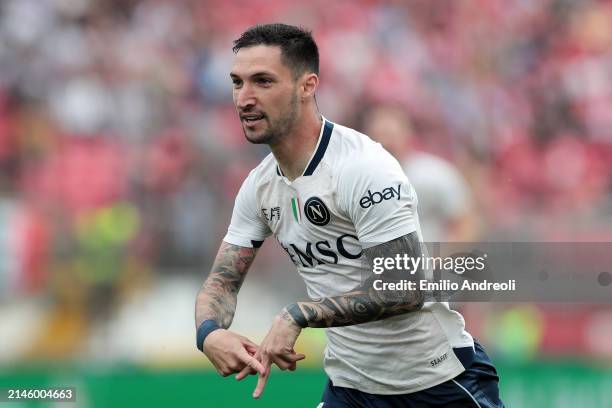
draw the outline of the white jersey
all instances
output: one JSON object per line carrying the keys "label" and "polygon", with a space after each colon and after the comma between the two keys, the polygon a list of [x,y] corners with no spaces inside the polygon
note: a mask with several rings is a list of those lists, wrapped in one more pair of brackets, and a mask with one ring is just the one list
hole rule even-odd
{"label": "white jersey", "polygon": [[[247,177],[238,194],[228,232],[224,239],[228,243],[246,247],[259,246],[267,236],[273,234],[292,260],[306,284],[308,295],[312,298],[335,296],[355,289],[371,271],[362,259],[362,250],[416,231],[420,236],[416,195],[398,162],[377,143],[356,131],[324,120],[317,146],[303,175],[292,182],[284,177],[273,155],[267,156]],[[328,343],[325,352],[325,369],[334,386],[347,387],[374,394],[399,394],[415,392],[447,381],[465,370],[453,351],[453,347],[473,347],[473,339],[464,329],[464,320],[458,312],[450,310],[446,303],[426,303],[422,310],[364,324],[326,329]]]}

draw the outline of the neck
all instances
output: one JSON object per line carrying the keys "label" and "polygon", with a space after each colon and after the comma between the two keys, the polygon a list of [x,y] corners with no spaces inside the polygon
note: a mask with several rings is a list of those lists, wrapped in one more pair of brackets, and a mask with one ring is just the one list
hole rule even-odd
{"label": "neck", "polygon": [[314,152],[317,144],[322,124],[322,118],[316,111],[312,111],[307,114],[304,113],[300,119],[295,124],[290,134],[270,146],[271,150],[277,161],[283,173],[291,182],[303,174],[310,158]]}

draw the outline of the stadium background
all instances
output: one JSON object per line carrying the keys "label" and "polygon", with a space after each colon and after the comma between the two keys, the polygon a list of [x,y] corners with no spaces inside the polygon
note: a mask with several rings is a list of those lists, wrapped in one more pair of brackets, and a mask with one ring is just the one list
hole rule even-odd
{"label": "stadium background", "polygon": [[[2,0],[0,10],[0,387],[68,385],[77,387],[77,407],[134,406],[316,406],[324,383],[320,356],[325,337],[319,330],[305,330],[299,344],[308,357],[296,373],[274,372],[262,401],[251,401],[253,378],[241,384],[218,376],[194,347],[193,302],[228,222],[234,196],[244,176],[267,152],[245,142],[232,105],[228,70],[232,60],[231,41],[253,23],[280,21],[310,27],[321,48],[320,110],[331,120],[361,129],[366,112],[381,103],[392,103],[411,119],[418,148],[450,161],[467,181],[474,218],[471,239],[485,241],[612,241],[612,2],[589,0],[328,1],[84,0]],[[487,347],[502,375],[501,390],[508,407],[612,407],[612,309],[602,304],[459,304],[470,330]],[[288,258],[270,240],[264,246],[241,292],[234,328],[258,341],[265,335],[272,318],[284,304],[303,296],[304,288]],[[9,406],[44,406],[25,402]]]}

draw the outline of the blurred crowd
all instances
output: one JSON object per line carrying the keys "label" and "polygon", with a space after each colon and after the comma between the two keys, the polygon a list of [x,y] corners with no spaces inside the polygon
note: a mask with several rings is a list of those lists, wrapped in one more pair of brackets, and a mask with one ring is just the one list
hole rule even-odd
{"label": "blurred crowd", "polygon": [[[469,224],[466,235],[457,234],[455,223],[437,225],[436,238],[525,241],[612,241],[612,2],[594,0],[475,0],[443,1],[343,0],[339,1],[105,0],[2,0],[0,10],[0,303],[31,295],[47,295],[55,315],[50,317],[50,333],[71,333],[77,339],[96,318],[104,320],[130,291],[165,274],[204,276],[227,225],[235,193],[248,172],[268,151],[245,141],[231,101],[232,40],[255,22],[285,22],[311,28],[321,52],[321,83],[317,99],[322,113],[330,120],[372,133],[372,112],[381,108],[391,110],[406,119],[405,135],[411,139],[408,149],[439,158],[461,179],[463,202],[469,202]],[[263,267],[274,277],[274,259],[262,259]],[[72,343],[62,337],[53,353]]]}

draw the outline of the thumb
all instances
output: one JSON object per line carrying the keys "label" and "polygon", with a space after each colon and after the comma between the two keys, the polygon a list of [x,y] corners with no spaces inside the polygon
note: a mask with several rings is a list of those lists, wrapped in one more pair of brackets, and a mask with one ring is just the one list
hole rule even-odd
{"label": "thumb", "polygon": [[295,362],[300,361],[305,359],[307,357],[303,354],[299,353],[300,354],[297,353],[286,356],[285,359],[287,360]]}
{"label": "thumb", "polygon": [[258,346],[246,343],[243,344],[243,345],[247,352],[251,355],[255,354],[258,350]]}
{"label": "thumb", "polygon": [[257,349],[259,346],[255,343],[249,339],[245,337],[241,336],[241,338],[240,339],[244,346],[249,346],[249,347]]}

